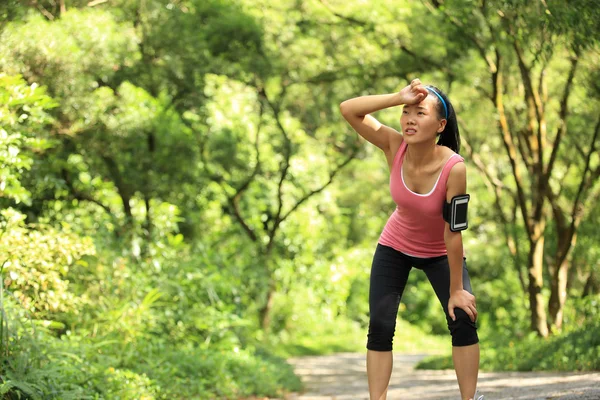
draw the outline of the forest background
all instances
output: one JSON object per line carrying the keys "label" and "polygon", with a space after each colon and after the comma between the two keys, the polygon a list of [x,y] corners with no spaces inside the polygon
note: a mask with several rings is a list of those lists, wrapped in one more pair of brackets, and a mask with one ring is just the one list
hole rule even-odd
{"label": "forest background", "polygon": [[[381,229],[394,207],[388,192],[389,175],[383,154],[360,139],[340,117],[339,103],[354,96],[396,92],[415,77],[444,89],[457,109],[469,177],[470,227],[463,235],[473,286],[477,295],[483,370],[600,370],[600,159],[600,10],[594,0],[372,0],[3,0],[0,4],[0,394],[7,399],[191,399],[278,396],[302,387],[285,358],[294,355],[364,350],[368,313],[368,283],[371,258]],[[424,367],[448,368],[450,344],[443,313],[424,275],[416,271],[404,296],[397,327],[396,351],[437,353]],[[399,130],[399,109],[388,109],[376,116]]]}

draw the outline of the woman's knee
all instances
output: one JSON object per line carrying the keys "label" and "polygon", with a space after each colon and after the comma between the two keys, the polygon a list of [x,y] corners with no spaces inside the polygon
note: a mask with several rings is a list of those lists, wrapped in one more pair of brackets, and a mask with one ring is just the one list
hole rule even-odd
{"label": "woman's knee", "polygon": [[448,325],[452,338],[452,346],[466,346],[475,344],[479,342],[477,332],[477,326],[475,322],[473,322],[465,311],[456,307],[454,311],[456,319],[454,321],[450,320]]}
{"label": "woman's knee", "polygon": [[391,351],[393,346],[393,340],[395,329],[395,319],[391,321],[387,319],[372,315],[370,319],[368,335],[367,349],[378,351]]}

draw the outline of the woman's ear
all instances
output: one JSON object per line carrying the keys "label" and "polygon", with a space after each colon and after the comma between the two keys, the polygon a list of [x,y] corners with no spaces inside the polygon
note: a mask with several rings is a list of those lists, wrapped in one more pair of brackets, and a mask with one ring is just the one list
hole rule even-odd
{"label": "woman's ear", "polygon": [[440,121],[440,125],[437,131],[438,134],[442,133],[446,127],[447,121],[448,120],[444,119]]}

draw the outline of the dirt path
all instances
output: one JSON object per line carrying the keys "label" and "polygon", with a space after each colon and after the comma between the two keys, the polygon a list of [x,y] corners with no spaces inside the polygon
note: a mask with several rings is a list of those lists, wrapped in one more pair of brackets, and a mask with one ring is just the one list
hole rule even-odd
{"label": "dirt path", "polygon": [[[524,400],[545,400],[549,399],[572,400],[579,399],[592,400],[600,400],[600,373],[570,373],[513,372],[509,373],[480,373],[479,388],[486,400],[513,399]],[[305,384],[306,392],[301,394],[293,394],[287,397],[288,400],[368,400],[368,388],[366,380],[364,354],[345,353],[328,356],[306,357],[296,358],[289,360]],[[459,400],[458,388],[453,370],[434,371],[430,370],[414,370],[414,365],[424,356],[400,354],[394,356],[394,368],[388,395],[388,400]]]}

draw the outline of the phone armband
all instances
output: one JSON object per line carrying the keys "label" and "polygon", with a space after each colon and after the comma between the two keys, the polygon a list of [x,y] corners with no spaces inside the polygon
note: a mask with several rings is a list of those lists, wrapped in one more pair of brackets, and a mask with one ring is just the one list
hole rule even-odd
{"label": "phone armband", "polygon": [[445,221],[449,223],[451,232],[455,232],[465,230],[468,228],[468,222],[467,215],[468,205],[470,198],[470,194],[465,194],[459,195],[453,197],[450,203],[444,201],[443,212],[443,217]]}

